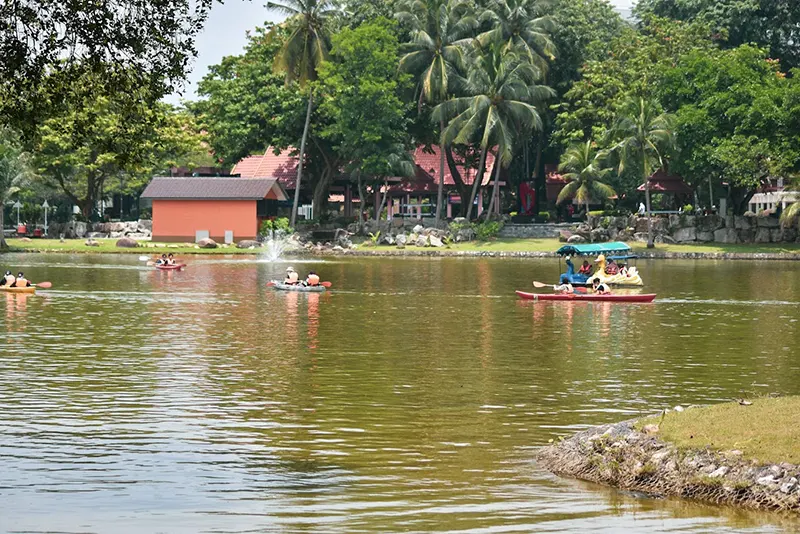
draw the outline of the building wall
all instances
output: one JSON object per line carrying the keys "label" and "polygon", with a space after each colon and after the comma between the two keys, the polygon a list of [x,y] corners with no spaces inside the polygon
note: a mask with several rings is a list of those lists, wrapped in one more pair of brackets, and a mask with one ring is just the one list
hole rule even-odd
{"label": "building wall", "polygon": [[153,200],[152,214],[153,220],[153,230],[152,237],[153,241],[176,242],[195,242],[196,231],[207,230],[211,238],[223,244],[226,230],[233,231],[235,241],[255,238],[257,233],[257,224],[256,201],[252,200]]}

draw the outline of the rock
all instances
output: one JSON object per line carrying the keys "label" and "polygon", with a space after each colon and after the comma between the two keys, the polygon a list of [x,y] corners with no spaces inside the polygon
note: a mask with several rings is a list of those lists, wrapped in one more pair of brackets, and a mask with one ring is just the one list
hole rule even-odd
{"label": "rock", "polygon": [[570,243],[574,244],[579,243],[585,243],[586,239],[580,235],[575,234],[568,238],[567,242]]}
{"label": "rock", "polygon": [[698,230],[703,231],[715,231],[720,229],[724,227],[724,220],[722,217],[715,215],[704,216],[696,217],[696,223]]}
{"label": "rock", "polygon": [[413,233],[413,232],[409,234],[407,240],[409,243],[413,243],[417,241],[418,237],[419,237],[417,233]]}
{"label": "rock", "polygon": [[412,232],[419,235],[420,234],[423,232],[424,228],[422,225],[418,224],[413,227]]}
{"label": "rock", "polygon": [[604,242],[608,240],[608,232],[602,228],[598,228],[591,231],[591,238],[592,242]]}
{"label": "rock", "polygon": [[675,241],[679,243],[692,242],[697,240],[697,232],[696,228],[692,227],[688,227],[686,228],[681,228],[673,232],[672,236]]}
{"label": "rock", "polygon": [[240,249],[258,248],[262,246],[260,242],[253,240],[240,240],[235,246]]}
{"label": "rock", "polygon": [[560,230],[559,233],[559,241],[562,242],[567,242],[569,238],[573,235],[571,231],[567,230]]}
{"label": "rock", "polygon": [[394,245],[395,243],[395,237],[390,234],[386,234],[381,237],[381,242],[388,245]]}
{"label": "rock", "polygon": [[137,223],[137,230],[141,232],[152,232],[152,220],[148,219],[140,219]]}
{"label": "rock", "polygon": [[135,248],[139,246],[136,240],[128,237],[123,237],[116,242],[116,247],[123,248]]}
{"label": "rock", "polygon": [[648,233],[648,222],[646,217],[637,217],[633,226],[636,233]]}
{"label": "rock", "polygon": [[634,241],[642,243],[647,243],[648,241],[648,236],[647,232],[641,233],[643,232],[637,232],[632,235]]}
{"label": "rock", "polygon": [[91,238],[90,238],[86,240],[85,245],[86,246],[92,247],[96,247],[100,246],[100,243],[95,240]]}
{"label": "rock", "polygon": [[696,234],[696,240],[699,242],[710,242],[714,241],[714,233],[709,231],[698,231]]}
{"label": "rock", "polygon": [[464,242],[473,240],[475,237],[475,231],[471,228],[462,228],[457,231],[455,237],[455,242]]}
{"label": "rock", "polygon": [[207,249],[213,249],[218,247],[217,243],[212,239],[210,238],[204,238],[200,240],[199,240],[196,245],[200,248]]}
{"label": "rock", "polygon": [[727,243],[729,244],[738,243],[739,241],[738,235],[735,229],[729,228],[722,228],[714,231],[714,241],[722,243]]}
{"label": "rock", "polygon": [[403,247],[406,245],[407,241],[407,236],[403,233],[401,233],[396,236],[395,237],[395,242],[398,246],[398,247],[402,246]]}
{"label": "rock", "polygon": [[415,246],[420,247],[424,247],[428,245],[428,239],[422,236],[418,236],[415,242]]}
{"label": "rock", "polygon": [[396,246],[397,249],[405,249],[405,244],[399,244],[399,242]]}
{"label": "rock", "polygon": [[740,230],[746,230],[751,228],[751,218],[744,216],[734,216],[733,219],[734,223],[733,225],[735,229]]}
{"label": "rock", "polygon": [[105,233],[101,232],[89,232],[86,237],[90,239],[106,238],[110,236],[109,235]]}
{"label": "rock", "polygon": [[764,227],[759,227],[755,234],[754,243],[769,243],[771,239],[770,230]]}
{"label": "rock", "polygon": [[673,410],[676,412],[683,412],[684,410],[684,408],[682,406],[678,405],[673,408]]}
{"label": "rock", "polygon": [[644,426],[642,430],[646,434],[654,434],[658,433],[660,429],[658,424],[649,424]]}
{"label": "rock", "polygon": [[797,231],[793,228],[778,228],[774,229],[771,229],[770,232],[771,241],[775,243],[787,243],[795,241],[798,235]]}
{"label": "rock", "polygon": [[660,234],[655,237],[654,242],[656,243],[675,244],[676,242],[677,241],[670,236],[665,234]]}
{"label": "rock", "polygon": [[757,225],[760,228],[778,228],[780,225],[778,218],[775,217],[763,216],[756,217]]}
{"label": "rock", "polygon": [[441,239],[434,235],[429,235],[429,240],[430,246],[435,247],[443,247],[444,245],[443,241]]}
{"label": "rock", "polygon": [[721,466],[710,473],[709,476],[714,478],[721,477],[725,476],[728,472],[729,471],[729,467],[725,466]]}
{"label": "rock", "polygon": [[467,223],[467,222],[466,218],[462,217],[457,217],[452,220],[453,224],[462,225]]}
{"label": "rock", "polygon": [[768,486],[773,484],[774,482],[775,484],[775,478],[774,476],[770,474],[756,479],[756,484],[764,486]]}
{"label": "rock", "polygon": [[399,217],[394,217],[391,222],[391,226],[398,229],[403,227],[404,226],[404,222],[403,218]]}
{"label": "rock", "polygon": [[27,237],[23,237],[19,240],[22,242],[28,243],[33,241],[32,240],[32,239]]}
{"label": "rock", "polygon": [[74,223],[73,231],[76,238],[83,238],[87,235],[88,231],[88,227],[86,223],[78,221]]}

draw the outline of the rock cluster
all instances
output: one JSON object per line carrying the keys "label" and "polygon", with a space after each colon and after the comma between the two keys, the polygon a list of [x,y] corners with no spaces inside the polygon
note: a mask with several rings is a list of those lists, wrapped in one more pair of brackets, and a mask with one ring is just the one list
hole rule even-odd
{"label": "rock cluster", "polygon": [[147,239],[152,237],[152,221],[143,219],[137,221],[98,223],[88,223],[77,221],[73,221],[66,223],[53,223],[49,225],[48,232],[49,236],[57,236],[62,235],[66,238],[76,238],[80,239],[89,238],[93,239],[106,238],[111,238],[116,239],[124,237],[128,237],[134,239]]}
{"label": "rock cluster", "polygon": [[674,496],[713,503],[733,505],[754,509],[800,512],[800,466],[782,463],[765,465],[743,459],[740,451],[717,452],[709,449],[681,450],[649,433],[636,430],[633,420],[589,429],[541,450],[537,459],[545,468],[557,474],[631,490],[640,491],[657,496]]}

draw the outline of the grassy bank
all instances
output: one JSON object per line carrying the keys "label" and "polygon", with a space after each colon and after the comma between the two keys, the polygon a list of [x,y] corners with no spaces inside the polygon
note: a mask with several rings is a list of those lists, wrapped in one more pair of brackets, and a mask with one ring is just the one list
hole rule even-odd
{"label": "grassy bank", "polygon": [[[175,244],[143,242],[139,248],[133,249],[116,248],[116,239],[99,239],[100,246],[88,248],[81,239],[60,241],[53,239],[36,239],[29,241],[22,241],[18,239],[7,240],[12,252],[109,253],[161,254],[171,252],[175,254],[255,254],[257,250],[237,249],[234,245],[227,248],[207,249],[200,249],[182,244]],[[634,253],[677,254],[691,253],[696,254],[782,254],[800,258],[800,244],[682,244],[678,245],[660,244],[654,249],[647,249],[643,243],[631,243]],[[476,241],[465,243],[452,244],[444,248],[434,249],[411,246],[405,248],[409,251],[441,251],[445,253],[454,253],[461,252],[474,253],[487,252],[552,253],[564,244],[554,239],[499,238],[495,240],[484,242]],[[361,251],[397,251],[396,247],[385,245],[372,247],[367,240],[358,244]]]}
{"label": "grassy bank", "polygon": [[[777,398],[762,398],[753,400],[751,405],[741,405],[735,402],[687,410],[683,412],[670,412],[662,421],[657,435],[660,439],[674,444],[680,449],[703,449],[708,447],[714,450],[725,451],[740,450],[744,458],[757,460],[763,463],[782,463],[800,464],[800,396]],[[641,428],[646,424],[658,424],[660,418],[651,418],[637,425]]]}

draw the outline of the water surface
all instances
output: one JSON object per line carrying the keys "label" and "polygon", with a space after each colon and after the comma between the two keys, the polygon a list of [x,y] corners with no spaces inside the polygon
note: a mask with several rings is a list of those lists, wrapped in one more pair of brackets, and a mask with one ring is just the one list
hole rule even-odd
{"label": "water surface", "polygon": [[0,258],[35,280],[52,280],[55,289],[32,296],[0,294],[0,320],[5,334],[0,343],[0,532],[579,532],[767,532],[800,530],[797,520],[669,500],[656,500],[550,475],[534,463],[535,449],[553,439],[592,425],[624,419],[678,404],[707,403],[763,393],[800,394],[798,306],[800,262],[664,261],[638,262],[648,289],[660,295],[652,305],[533,303],[516,300],[512,290],[531,288],[530,280],[553,281],[559,272],[556,260],[470,259],[352,259],[292,265],[302,273],[312,267],[336,288],[325,295],[273,292],[264,284],[282,273],[288,264],[208,257],[191,258],[186,272],[155,272],[127,256],[12,255]]}

